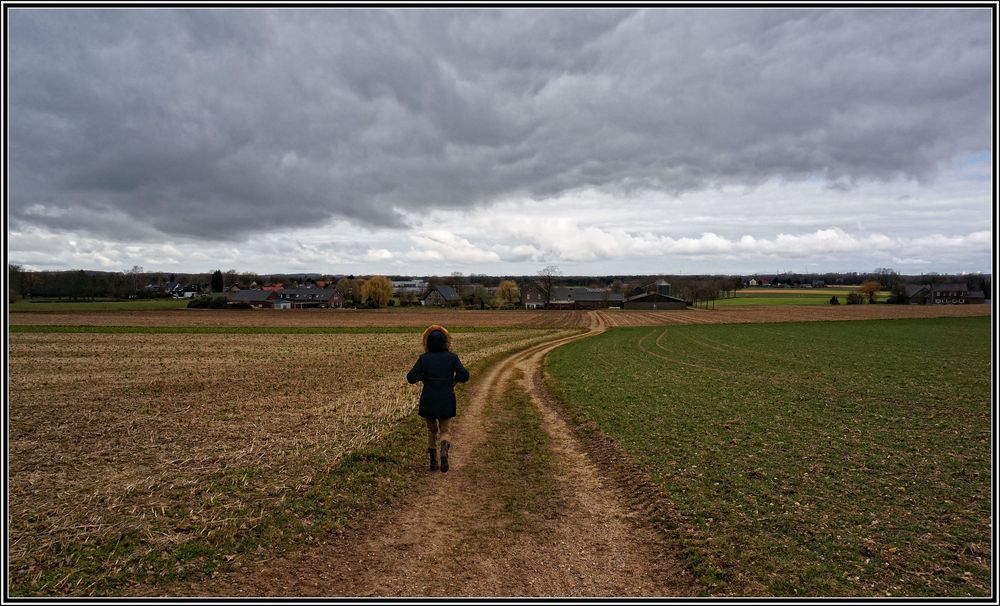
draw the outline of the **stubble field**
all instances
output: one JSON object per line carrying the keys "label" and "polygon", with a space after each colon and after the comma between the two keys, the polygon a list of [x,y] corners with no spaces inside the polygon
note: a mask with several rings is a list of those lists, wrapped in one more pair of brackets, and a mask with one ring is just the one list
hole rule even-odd
{"label": "stubble field", "polygon": [[[419,334],[100,334],[16,333],[10,335],[9,493],[11,585],[15,593],[72,594],[109,591],[127,580],[174,576],[204,564],[198,556],[263,532],[275,532],[274,521],[291,495],[308,491],[313,479],[337,466],[344,456],[364,447],[412,413],[420,389],[405,383],[404,375],[420,352]],[[492,332],[454,334],[455,346],[468,365],[546,338],[554,331],[526,329],[503,334]]]}

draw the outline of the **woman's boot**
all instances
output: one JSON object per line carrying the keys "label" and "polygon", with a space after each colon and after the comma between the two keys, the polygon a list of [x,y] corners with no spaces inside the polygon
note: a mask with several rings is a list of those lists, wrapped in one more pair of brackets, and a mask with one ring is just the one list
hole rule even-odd
{"label": "woman's boot", "polygon": [[437,451],[433,448],[428,448],[428,452],[430,461],[430,466],[429,471],[436,471],[438,468]]}
{"label": "woman's boot", "polygon": [[441,449],[441,463],[440,467],[442,472],[447,472],[449,468],[449,455],[450,441],[443,441],[440,443]]}

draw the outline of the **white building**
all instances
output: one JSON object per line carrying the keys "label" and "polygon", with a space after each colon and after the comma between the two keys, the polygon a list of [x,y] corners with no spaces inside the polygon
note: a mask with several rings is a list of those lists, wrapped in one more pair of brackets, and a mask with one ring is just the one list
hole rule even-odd
{"label": "white building", "polygon": [[427,282],[423,280],[411,280],[397,281],[392,281],[394,293],[399,294],[406,294],[410,293],[419,295],[426,291],[428,286]]}

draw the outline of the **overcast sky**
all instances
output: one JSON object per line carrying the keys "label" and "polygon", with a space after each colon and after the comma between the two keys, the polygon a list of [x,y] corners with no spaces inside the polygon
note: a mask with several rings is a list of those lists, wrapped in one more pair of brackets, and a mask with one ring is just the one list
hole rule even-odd
{"label": "overcast sky", "polygon": [[33,269],[159,270],[419,274],[532,274],[553,263],[566,274],[723,273],[896,270],[904,273],[990,271],[992,257],[992,16],[989,9],[762,9],[542,10],[12,9],[8,10],[8,261]]}

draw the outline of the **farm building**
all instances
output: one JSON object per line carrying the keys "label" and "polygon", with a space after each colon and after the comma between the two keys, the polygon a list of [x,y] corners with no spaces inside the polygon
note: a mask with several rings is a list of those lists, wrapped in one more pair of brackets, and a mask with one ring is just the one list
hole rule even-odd
{"label": "farm building", "polygon": [[933,285],[904,285],[906,299],[911,304],[945,305],[960,304],[985,303],[985,294],[981,291],[969,291],[966,285],[959,283],[949,283]]}
{"label": "farm building", "polygon": [[647,293],[656,293],[663,296],[669,297],[673,297],[672,285],[668,282],[662,279],[645,289]]}
{"label": "farm building", "polygon": [[935,304],[964,304],[968,295],[968,286],[958,283],[943,284],[933,285],[930,288],[930,294],[928,303]]}
{"label": "farm building", "polygon": [[194,297],[194,296],[202,294],[202,288],[195,284],[191,284],[184,286],[178,284],[170,289],[171,295],[175,298],[184,298],[189,299]]}
{"label": "farm building", "polygon": [[912,304],[926,304],[929,293],[929,287],[926,285],[914,285],[905,285],[904,289],[906,300]]}
{"label": "farm building", "polygon": [[278,294],[279,299],[289,303],[292,309],[342,307],[343,305],[343,299],[336,289],[304,288],[287,288],[281,290]]}
{"label": "farm building", "polygon": [[540,309],[545,307],[546,303],[546,290],[542,286],[535,282],[529,282],[519,286],[521,297],[525,309]]}
{"label": "farm building", "polygon": [[427,282],[423,280],[392,280],[393,290],[395,294],[419,294],[425,291],[427,287]]}
{"label": "farm building", "polygon": [[226,292],[227,303],[235,303],[233,304],[245,303],[255,308],[272,308],[275,300],[279,297],[276,292],[259,290],[241,290],[234,292]]}
{"label": "farm building", "polygon": [[748,286],[753,287],[770,287],[774,279],[774,276],[762,276],[758,275],[751,278],[750,282],[747,283]]}
{"label": "farm building", "polygon": [[552,288],[549,304],[549,308],[556,309],[606,309],[610,307],[621,307],[624,300],[623,294],[611,292],[607,289],[595,289],[583,287],[569,287],[560,286]]}
{"label": "farm building", "polygon": [[986,302],[985,294],[984,291],[969,291],[966,298],[966,304],[982,304]]}
{"label": "farm building", "polygon": [[630,297],[624,301],[623,308],[630,310],[670,310],[685,309],[687,305],[684,300],[657,292],[637,295]]}
{"label": "farm building", "polygon": [[435,286],[429,289],[424,295],[421,300],[421,305],[432,306],[439,306],[460,305],[462,301],[461,297],[452,286]]}

